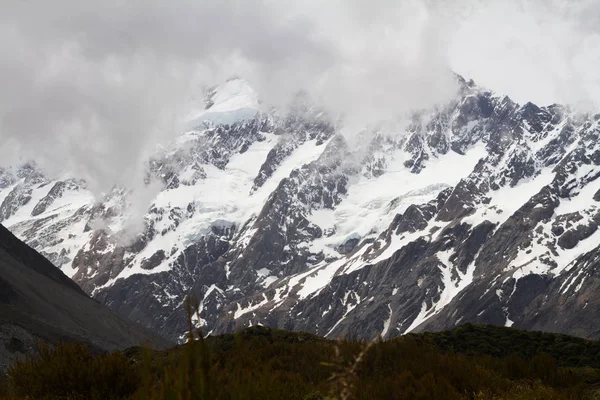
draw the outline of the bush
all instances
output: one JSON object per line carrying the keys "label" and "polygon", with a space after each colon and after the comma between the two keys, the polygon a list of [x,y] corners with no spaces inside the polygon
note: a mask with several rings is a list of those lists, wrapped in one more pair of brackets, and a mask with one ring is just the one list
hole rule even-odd
{"label": "bush", "polygon": [[325,396],[319,392],[318,391],[314,391],[308,394],[309,395],[304,396],[302,400],[334,400],[330,398]]}
{"label": "bush", "polygon": [[[41,348],[39,356],[17,363],[10,372],[9,383],[16,400],[26,398],[44,399],[205,400],[254,400],[365,400],[388,399],[409,400],[420,399],[457,400],[462,399],[485,400],[518,399],[581,399],[600,383],[600,371],[592,368],[572,369],[561,367],[554,357],[540,351],[539,343],[529,343],[530,335],[511,331],[488,331],[479,327],[466,328],[463,334],[453,337],[443,332],[445,346],[451,346],[455,351],[442,350],[429,340],[429,335],[409,335],[392,340],[367,343],[356,341],[331,341],[308,335],[256,327],[233,335],[224,335],[205,339],[190,326],[190,340],[184,345],[165,352],[137,349],[124,352],[132,361],[118,353],[93,356],[85,346],[63,345],[55,349]],[[488,346],[506,341],[504,332],[513,340],[512,353],[502,346]],[[478,348],[494,354],[480,354]],[[568,339],[562,338],[562,344],[568,344]]]}
{"label": "bush", "polygon": [[9,391],[11,395],[41,399],[120,399],[130,395],[136,390],[139,384],[139,378],[129,361],[120,353],[104,354],[93,356],[87,346],[76,344],[61,344],[54,348],[41,344],[37,347],[38,357],[30,357],[16,362],[9,371],[8,378]]}

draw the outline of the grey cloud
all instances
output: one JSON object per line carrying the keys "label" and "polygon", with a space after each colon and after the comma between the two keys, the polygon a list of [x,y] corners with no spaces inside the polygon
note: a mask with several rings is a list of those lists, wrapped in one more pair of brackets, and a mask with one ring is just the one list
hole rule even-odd
{"label": "grey cloud", "polygon": [[[181,129],[181,117],[186,114],[189,103],[203,85],[218,82],[234,74],[248,78],[267,105],[283,105],[295,91],[304,90],[334,115],[345,114],[350,132],[377,120],[395,117],[415,108],[426,108],[452,98],[455,88],[451,68],[497,90],[518,94],[519,90],[573,103],[600,101],[600,89],[596,67],[600,51],[598,7],[593,0],[551,0],[551,6],[540,0],[462,0],[458,1],[410,0],[327,0],[280,1],[276,0],[110,0],[99,2],[72,0],[4,0],[0,17],[0,140],[0,158],[4,164],[21,159],[34,159],[54,174],[72,172],[86,179],[97,195],[117,184],[135,188],[146,197],[153,194],[142,192],[143,162],[155,149],[156,145],[171,140]],[[505,29],[509,21],[518,32],[516,36]]]}
{"label": "grey cloud", "polygon": [[237,65],[258,64],[260,72],[290,69],[299,64],[315,73],[327,67],[335,53],[323,41],[311,39],[309,23],[299,18],[284,20],[270,10],[266,1],[198,1],[177,0],[172,2],[153,1],[108,1],[95,4],[73,0],[59,0],[54,2],[32,1],[24,2],[8,1],[0,18],[2,32],[0,74],[5,82],[0,101],[0,134],[6,140],[10,137],[20,144],[24,156],[45,159],[51,167],[68,159],[103,189],[120,179],[125,166],[136,170],[141,158],[163,138],[172,136],[178,128],[175,122],[191,87],[197,87],[196,80],[207,82],[224,78],[226,74],[245,71],[233,71],[233,57],[245,60]]}

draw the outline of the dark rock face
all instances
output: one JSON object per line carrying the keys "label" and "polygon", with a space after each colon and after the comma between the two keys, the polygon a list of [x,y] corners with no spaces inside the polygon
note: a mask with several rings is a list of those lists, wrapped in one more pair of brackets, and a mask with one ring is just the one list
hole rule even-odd
{"label": "dark rock face", "polygon": [[10,284],[9,282],[0,278],[0,303],[5,304],[10,304],[15,301],[18,297],[18,295]]}
{"label": "dark rock face", "polygon": [[38,204],[36,205],[32,211],[31,216],[37,216],[43,213],[47,208],[54,200],[62,195],[65,189],[66,183],[63,181],[59,181],[54,185],[50,191],[47,196],[40,200]]}
{"label": "dark rock face", "polygon": [[4,227],[0,225],[0,247],[6,255],[19,262],[36,272],[50,279],[63,286],[68,287],[82,295],[85,295],[79,286],[67,277],[59,270],[47,260],[13,235]]}
{"label": "dark rock face", "polygon": [[360,241],[360,238],[354,237],[350,238],[349,238],[340,245],[337,247],[337,251],[341,254],[346,255],[352,252],[356,247]]}
{"label": "dark rock face", "polygon": [[328,116],[300,95],[288,114],[261,114],[229,124],[207,123],[182,136],[177,144],[152,158],[148,166],[147,184],[158,181],[165,186],[144,215],[141,233],[127,237],[124,227],[129,203],[128,190],[118,187],[97,204],[66,200],[86,192],[83,182],[49,180],[29,165],[16,172],[0,170],[0,220],[17,221],[9,227],[71,276],[89,294],[112,309],[176,341],[187,329],[183,304],[190,292],[199,299],[200,319],[196,322],[207,333],[227,332],[254,324],[309,331],[327,336],[392,337],[410,331],[447,329],[464,322],[487,323],[568,333],[600,339],[594,315],[598,310],[597,281],[600,213],[600,129],[597,120],[560,106],[521,105],[457,77],[461,92],[455,100],[430,112],[416,113],[400,133],[388,128],[362,132],[355,137],[342,136]]}
{"label": "dark rock face", "polygon": [[27,164],[17,169],[14,177],[5,171],[3,181],[6,184],[19,179],[20,183],[15,186],[8,194],[0,205],[0,223],[14,215],[15,212],[20,208],[28,204],[31,199],[32,187],[45,184],[46,183],[45,178],[31,165]]}
{"label": "dark rock face", "polygon": [[254,180],[253,190],[260,188],[273,174],[285,159],[291,155],[300,146],[308,141],[316,141],[318,145],[323,143],[335,134],[333,127],[325,120],[320,120],[318,112],[303,109],[288,115],[283,121],[275,126],[275,132],[283,136],[283,140],[279,141],[275,147],[269,151],[265,161],[261,166],[258,174]]}
{"label": "dark rock face", "polygon": [[31,199],[31,192],[28,188],[21,186],[17,186],[12,190],[4,200],[0,206],[0,222],[5,220],[11,217],[15,213],[17,209],[28,204]]}
{"label": "dark rock face", "polygon": [[595,233],[598,228],[597,224],[593,222],[589,224],[583,225],[579,225],[572,229],[567,231],[559,237],[557,244],[562,248],[565,249],[572,249],[576,247],[579,242],[588,238]]}
{"label": "dark rock face", "polygon": [[106,350],[120,349],[147,341],[157,347],[167,346],[168,342],[137,325],[127,321],[96,301],[90,298],[72,281],[48,261],[14,236],[1,225],[0,228],[0,338],[0,369],[5,369],[17,356],[29,353],[34,349],[35,342],[40,340],[54,344],[64,340],[87,343],[95,348]]}

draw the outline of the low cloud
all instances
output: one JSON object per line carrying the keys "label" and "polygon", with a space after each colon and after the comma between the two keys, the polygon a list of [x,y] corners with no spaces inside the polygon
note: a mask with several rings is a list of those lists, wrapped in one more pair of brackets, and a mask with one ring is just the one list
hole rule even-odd
{"label": "low cloud", "polygon": [[543,105],[555,103],[567,104],[585,111],[600,110],[600,75],[597,66],[600,61],[600,4],[595,0],[473,0],[468,7],[446,7],[443,12],[455,22],[448,50],[451,68],[498,92],[508,94],[520,103],[530,101]]}
{"label": "low cloud", "polygon": [[4,165],[34,159],[51,174],[72,174],[85,179],[98,196],[118,184],[136,189],[145,197],[135,202],[141,210],[146,196],[153,196],[139,189],[144,176],[144,163],[159,144],[171,141],[182,129],[182,120],[205,85],[220,82],[233,75],[243,76],[255,86],[266,107],[286,104],[292,94],[302,89],[333,115],[345,115],[348,130],[359,130],[361,126],[448,101],[456,91],[452,70],[496,90],[514,96],[518,101],[563,102],[590,109],[600,105],[600,84],[596,67],[600,61],[599,10],[594,1],[536,0],[461,0],[452,2],[425,0],[390,1],[334,0],[277,1],[273,0],[139,1],[111,0],[93,4],[76,0],[37,1],[4,1],[0,22],[0,76],[3,82],[0,97],[0,156]]}

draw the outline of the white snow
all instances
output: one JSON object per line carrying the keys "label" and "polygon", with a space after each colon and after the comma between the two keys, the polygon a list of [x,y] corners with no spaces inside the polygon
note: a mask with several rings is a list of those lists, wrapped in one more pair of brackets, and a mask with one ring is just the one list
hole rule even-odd
{"label": "white snow", "polygon": [[394,253],[406,245],[422,237],[428,238],[428,235],[423,231],[419,231],[415,232],[408,232],[397,235],[394,234],[389,244],[380,255],[373,259],[369,260],[369,264],[375,264],[382,261],[389,259]]}
{"label": "white snow", "polygon": [[223,295],[223,290],[213,284],[207,290],[204,296],[200,302],[198,308],[198,312],[193,314],[192,321],[196,323],[196,327],[201,327],[206,325],[206,321],[201,318],[198,322],[198,316],[201,315],[204,310],[204,304],[206,299],[208,299],[211,294],[215,291]]}
{"label": "white snow", "polygon": [[[583,188],[578,191],[574,191],[569,199],[560,199],[560,204],[555,210],[555,215],[561,215],[570,213],[579,212],[592,208],[597,210],[598,206],[594,203],[593,198],[594,194],[600,189],[600,178],[586,184]],[[591,165],[585,165],[578,168],[576,178],[580,179],[592,175],[600,171],[600,167]]]}
{"label": "white snow", "polygon": [[259,112],[259,103],[257,95],[247,82],[241,79],[232,79],[219,86],[216,90],[215,95],[211,98],[214,104],[208,109],[193,113],[189,116],[186,124],[189,129],[193,128],[207,121],[217,124],[231,124],[241,120],[253,118]]}
{"label": "white snow", "polygon": [[[404,333],[408,333],[415,329],[434,315],[438,314],[445,307],[463,290],[472,283],[476,266],[474,262],[467,267],[467,271],[463,273],[454,266],[448,261],[451,255],[451,250],[437,253],[438,257],[444,265],[439,267],[442,274],[442,281],[444,286],[439,293],[439,300],[433,303],[428,310],[426,302],[422,302],[422,309],[410,326],[406,329]],[[458,280],[452,280],[452,274],[454,271],[458,276]]]}
{"label": "white snow", "polygon": [[14,184],[6,187],[4,188],[0,188],[0,205],[3,203],[6,198],[18,184],[18,182]]}
{"label": "white snow", "polygon": [[592,251],[600,247],[600,229],[586,239],[579,242],[578,245],[571,249],[557,249],[559,256],[554,258],[558,265],[556,273],[558,273],[570,266],[578,257],[582,255]]}
{"label": "white snow", "polygon": [[514,321],[510,320],[507,314],[506,318],[505,327],[512,327],[512,326],[514,323]]}
{"label": "white snow", "polygon": [[[561,293],[564,294],[568,293],[568,292],[570,288],[579,278],[584,272],[584,268],[580,268],[578,272],[575,274],[569,279],[565,280],[560,289]],[[578,292],[586,277],[582,277],[584,278],[580,280],[579,286],[575,288],[575,292]]]}
{"label": "white snow", "polygon": [[[42,186],[38,186],[34,187],[31,193],[31,198],[26,204],[21,207],[17,209],[16,213],[4,221],[3,222],[4,226],[9,227],[9,228],[17,223],[26,221],[32,218],[31,214],[33,210],[40,200],[45,197],[52,188],[53,184],[49,183]],[[20,183],[24,182],[22,179]]]}
{"label": "white snow", "polygon": [[[540,139],[533,141],[528,142],[528,144],[533,153],[537,153],[539,151],[545,148],[550,142],[558,137],[565,126],[569,122],[569,118],[566,118],[552,130],[548,132],[546,136]],[[527,131],[531,131],[530,128],[524,120],[524,124]],[[549,121],[546,125],[550,124]]]}
{"label": "white snow", "polygon": [[265,277],[262,283],[264,287],[268,287],[280,278],[274,275],[268,275],[270,276]]}
{"label": "white snow", "polygon": [[269,275],[271,271],[269,269],[265,268],[262,268],[256,271],[259,277],[264,277],[269,276]]}
{"label": "white snow", "polygon": [[[252,144],[245,153],[233,155],[225,169],[221,170],[211,165],[202,165],[208,177],[198,181],[196,185],[190,186],[181,185],[175,189],[165,190],[159,193],[154,202],[154,206],[167,210],[178,207],[184,210],[191,201],[195,204],[196,212],[192,218],[181,221],[178,228],[154,239],[140,252],[136,255],[131,267],[125,269],[115,279],[125,278],[135,274],[151,274],[169,270],[183,250],[196,240],[200,236],[206,234],[215,221],[225,221],[240,226],[254,215],[259,213],[271,192],[276,188],[280,181],[288,176],[293,169],[317,159],[326,145],[316,146],[314,141],[307,141],[290,157],[283,162],[273,175],[260,189],[252,193],[253,181],[270,150],[277,144],[281,137],[271,134],[265,134],[266,140]],[[165,250],[168,254],[172,248],[178,250],[150,271],[141,268],[142,262],[160,250]],[[278,278],[276,276],[265,277],[264,283],[267,287]],[[247,232],[247,240],[251,239],[251,232]],[[106,284],[113,284],[114,279]]]}
{"label": "white snow", "polygon": [[[554,237],[551,224],[542,222],[534,231],[541,228],[541,233],[536,236],[529,247],[519,249],[519,252],[508,268],[513,271],[512,277],[519,279],[530,274],[536,274],[540,275],[549,274],[558,275],[570,268],[579,256],[597,248],[600,241],[600,231],[595,232],[592,236],[579,242],[573,249],[565,249],[555,246],[556,255],[551,252],[549,247],[554,245],[552,238]],[[597,179],[586,184],[581,188],[574,189],[569,199],[560,199],[560,204],[554,211],[554,217],[577,212],[581,214],[583,219],[573,224],[572,229],[581,224],[589,223],[591,216],[597,212],[598,207],[592,199],[594,195],[600,188],[600,180]],[[589,177],[597,173],[599,167],[591,165],[581,165],[572,177],[574,183],[580,185],[582,181],[586,182]],[[553,268],[547,263],[540,261],[546,259],[556,262],[557,266]]]}
{"label": "white snow", "polygon": [[243,315],[253,311],[267,304],[269,301],[265,294],[263,292],[263,299],[259,302],[255,304],[251,304],[247,307],[246,308],[242,308],[239,304],[238,302],[237,306],[237,309],[234,313],[234,318],[237,319]]}
{"label": "white snow", "polygon": [[432,200],[445,188],[456,185],[461,178],[471,172],[476,164],[486,153],[485,147],[479,144],[470,148],[464,156],[451,151],[447,154],[428,160],[424,169],[418,174],[412,173],[403,165],[409,154],[399,150],[392,154],[385,173],[378,177],[374,177],[361,175],[356,181],[350,181],[347,196],[334,210],[322,209],[313,211],[309,220],[324,230],[328,229],[336,231],[333,235],[316,240],[309,246],[312,252],[324,251],[326,255],[337,255],[334,248],[350,237],[376,237],[387,228],[397,213],[402,213],[412,204],[421,204]]}
{"label": "white snow", "polygon": [[[57,198],[48,206],[44,212],[34,217],[31,213],[40,200],[45,197],[56,183],[56,180],[42,186],[35,186],[32,192],[32,198],[27,204],[19,208],[15,214],[2,223],[19,237],[23,238],[25,232],[32,228],[33,224],[37,223],[36,229],[38,234],[46,236],[47,242],[41,241],[38,248],[48,254],[55,253],[60,254],[63,249],[66,253],[67,261],[58,266],[67,276],[72,277],[77,271],[71,267],[71,262],[79,250],[89,241],[91,233],[84,233],[84,228],[87,222],[84,216],[76,218],[73,216],[83,207],[88,207],[95,201],[91,193],[83,189],[75,190],[65,190],[62,196]],[[53,225],[58,221],[69,221],[68,228],[58,229]],[[12,190],[14,186],[4,190]],[[6,194],[3,190],[2,194]],[[44,223],[40,223],[43,219]]]}
{"label": "white snow", "polygon": [[[358,304],[360,304],[360,299],[357,294],[353,291],[347,291],[342,301],[342,305],[346,306],[346,310],[344,314],[332,327],[324,336],[327,337],[336,329],[339,324],[345,320],[349,313],[355,309]],[[353,294],[356,300],[356,304],[349,304],[348,299],[350,294]]]}
{"label": "white snow", "polygon": [[[344,264],[345,260],[339,260],[321,267],[312,269],[308,273],[304,273],[303,276],[297,277],[290,279],[290,286],[293,287],[298,282],[302,282],[302,288],[297,292],[300,299],[316,294],[332,281],[331,280],[340,267]],[[304,279],[303,283],[300,279]]]}
{"label": "white snow", "polygon": [[421,307],[421,309],[419,313],[412,322],[410,326],[403,332],[404,334],[412,332],[415,329],[423,322],[428,318],[427,315],[428,314],[427,303],[423,300]]}
{"label": "white snow", "polygon": [[393,314],[392,309],[390,304],[388,304],[389,314],[388,318],[384,321],[384,325],[383,329],[381,333],[381,337],[384,338],[387,334],[389,330],[391,324],[392,314]]}
{"label": "white snow", "polygon": [[[462,174],[468,174],[485,153],[485,148],[479,145],[473,147],[463,156],[452,152],[428,163],[426,168],[418,175],[411,173],[403,164],[403,153],[399,152],[386,173],[377,178],[368,178],[363,176],[349,188],[348,193],[343,202],[334,210],[321,209],[313,212],[309,219],[323,229],[335,229],[335,234],[329,237],[321,237],[308,245],[312,252],[324,251],[328,255],[340,255],[333,252],[333,248],[349,238],[358,237],[375,236],[387,228],[394,215],[398,212],[404,212],[409,205],[422,203],[432,199],[442,190],[452,184],[456,184]],[[300,299],[317,294],[340,272],[347,274],[357,270],[368,264],[373,264],[391,257],[398,249],[422,236],[428,236],[428,230],[392,236],[392,241],[377,258],[362,262],[359,257],[367,250],[366,246],[358,253],[347,259],[343,258],[323,266],[319,266],[289,279],[288,286],[293,287],[300,284],[302,288],[297,292]],[[455,169],[444,168],[446,161],[456,165]],[[391,207],[385,207],[394,199],[398,201]]]}
{"label": "white snow", "polygon": [[257,275],[258,273],[260,283],[265,287],[269,286],[279,278],[275,275],[271,275],[271,271],[269,269],[265,268],[260,268],[262,269],[257,270]]}
{"label": "white snow", "polygon": [[[317,146],[315,141],[307,141],[301,145],[279,165],[273,174],[253,195],[254,196],[259,199],[264,200],[273,192],[284,178],[288,178],[292,171],[312,162],[318,159],[325,149],[330,140],[318,146]],[[280,140],[286,140],[286,137],[281,137]],[[266,155],[262,160],[266,159]]]}
{"label": "white snow", "polygon": [[507,185],[495,191],[490,191],[487,195],[491,197],[489,204],[481,204],[473,214],[463,219],[463,221],[473,226],[477,225],[485,220],[495,223],[499,226],[503,223],[534,195],[540,192],[543,187],[551,183],[554,176],[551,168],[544,168],[540,174],[532,178],[521,180],[514,188]]}
{"label": "white snow", "polygon": [[[449,261],[452,251],[448,250],[437,254],[444,267],[440,266],[444,287],[440,295],[440,299],[435,304],[431,311],[431,315],[436,314],[449,304],[464,288],[471,284],[475,267],[474,263],[468,266],[467,270],[464,274]],[[453,273],[458,274],[458,280],[453,280]]]}

